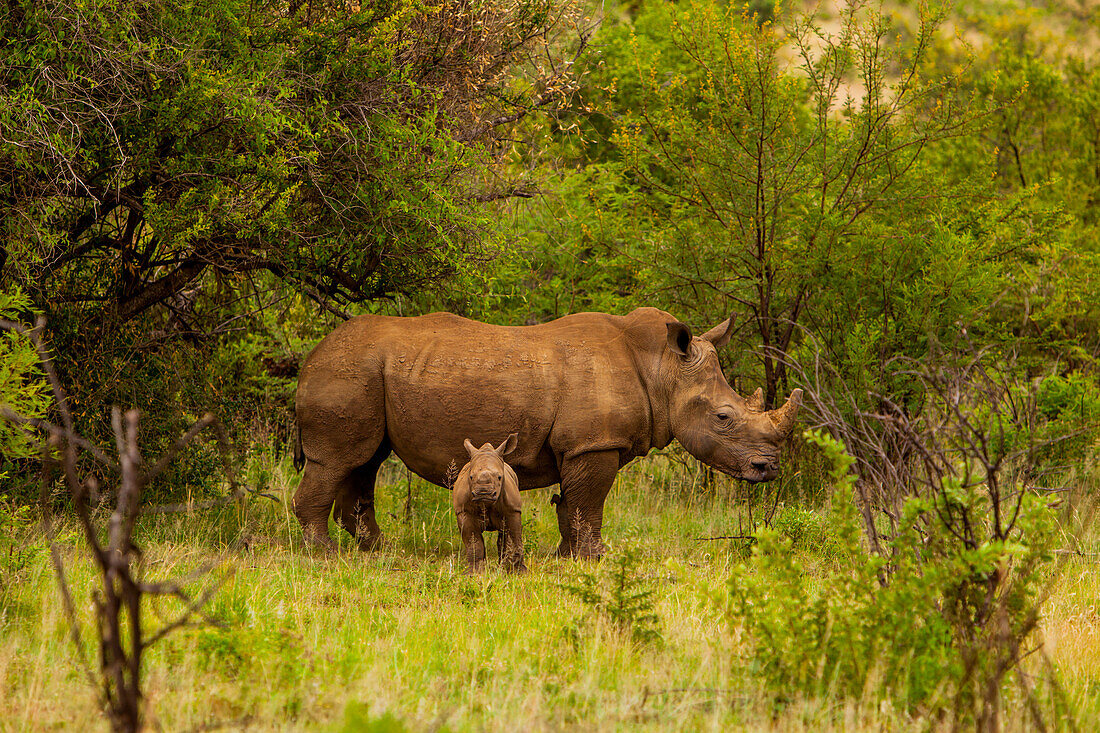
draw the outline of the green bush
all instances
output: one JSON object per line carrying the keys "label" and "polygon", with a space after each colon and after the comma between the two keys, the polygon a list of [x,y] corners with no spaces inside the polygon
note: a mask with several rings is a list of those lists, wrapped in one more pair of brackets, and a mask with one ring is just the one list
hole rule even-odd
{"label": "green bush", "polygon": [[579,571],[573,581],[562,584],[563,589],[580,600],[589,610],[589,618],[576,619],[566,633],[576,643],[580,640],[581,630],[592,621],[599,620],[640,645],[654,643],[661,641],[660,618],[655,611],[656,598],[650,583],[644,576],[644,566],[638,553],[634,548],[627,547],[613,550],[594,571]]}
{"label": "green bush", "polygon": [[[28,336],[14,331],[0,332],[0,409],[6,408],[27,418],[45,418],[50,401],[49,393],[39,365],[39,357]],[[36,456],[40,448],[38,440],[0,416],[0,483],[5,481],[14,461],[20,461]],[[31,310],[29,299],[17,288],[0,292],[0,319],[18,324]],[[30,496],[18,497],[29,500]]]}
{"label": "green bush", "polygon": [[1004,670],[1016,667],[1021,642],[1034,630],[1042,578],[1046,576],[1055,534],[1054,512],[1046,498],[1031,494],[1024,497],[1012,542],[995,541],[976,533],[974,543],[959,542],[941,519],[966,507],[980,511],[987,500],[982,487],[952,485],[930,498],[911,498],[906,502],[896,535],[886,540],[882,556],[866,552],[861,545],[861,522],[852,499],[855,478],[848,473],[852,461],[838,441],[810,430],[805,437],[821,446],[833,461],[834,495],[825,522],[837,547],[846,552],[849,561],[813,579],[805,573],[793,549],[814,524],[798,511],[785,512],[777,527],[758,531],[753,559],[734,568],[725,587],[710,594],[730,635],[747,641],[740,661],[778,703],[823,695],[874,702],[888,698],[910,710],[953,711],[965,721],[974,721],[984,696],[1004,683]]}
{"label": "green bush", "polygon": [[1045,377],[1012,385],[1007,392],[1005,406],[1011,405],[1012,409],[998,409],[991,405],[987,406],[988,415],[984,415],[991,436],[995,436],[997,450],[1007,454],[1026,455],[1031,482],[1047,486],[1051,481],[1050,476],[1063,476],[1083,462],[1087,464],[1100,446],[1100,385],[1094,375],[1082,369],[1065,374],[1052,374]]}
{"label": "green bush", "polygon": [[26,572],[44,554],[44,542],[32,540],[30,528],[33,523],[32,511],[28,506],[10,502],[7,496],[0,494],[0,628],[6,619],[10,609],[10,602],[17,592]]}
{"label": "green bush", "polygon": [[[803,697],[835,696],[855,699],[869,692],[877,699],[891,697],[893,701],[909,707],[927,702],[959,673],[951,651],[951,629],[935,608],[939,596],[937,578],[922,575],[915,559],[906,569],[896,568],[890,583],[882,586],[886,560],[863,552],[859,519],[851,499],[852,481],[847,472],[851,458],[837,452],[833,500],[824,522],[832,532],[832,541],[851,559],[842,567],[830,570],[823,579],[815,580],[806,575],[795,554],[790,528],[811,526],[809,521],[800,524],[789,519],[800,514],[786,511],[786,529],[765,529],[758,532],[753,561],[736,566],[725,587],[712,596],[729,631],[745,633],[749,642],[744,662],[779,703]],[[914,536],[899,537],[898,546],[914,542]]]}
{"label": "green bush", "polygon": [[784,506],[777,513],[771,524],[771,528],[790,544],[791,548],[797,550],[820,550],[829,540],[824,518],[810,509],[796,506]]}
{"label": "green bush", "polygon": [[1038,415],[1045,421],[1039,432],[1040,439],[1057,441],[1045,450],[1052,462],[1078,461],[1091,449],[1097,446],[1097,432],[1100,425],[1100,386],[1095,377],[1078,370],[1065,376],[1055,375],[1044,378],[1037,389],[1036,404]]}
{"label": "green bush", "polygon": [[[389,711],[378,716],[371,714],[369,706],[363,703],[352,701],[345,707],[343,725],[335,729],[343,733],[407,733],[411,730],[402,720]],[[443,733],[448,730],[446,726],[435,729]]]}

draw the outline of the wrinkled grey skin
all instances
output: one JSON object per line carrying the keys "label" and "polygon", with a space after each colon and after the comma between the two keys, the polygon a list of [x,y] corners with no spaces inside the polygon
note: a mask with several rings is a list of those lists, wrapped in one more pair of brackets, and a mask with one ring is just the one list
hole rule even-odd
{"label": "wrinkled grey skin", "polygon": [[476,449],[468,439],[463,442],[470,459],[459,472],[452,491],[453,505],[465,552],[469,572],[480,572],[484,567],[486,555],[483,535],[484,531],[498,531],[497,545],[499,558],[503,567],[510,572],[524,572],[521,514],[521,501],[517,476],[514,471],[503,459],[516,448],[517,436],[513,433],[495,449],[489,442]]}
{"label": "wrinkled grey skin", "polygon": [[731,389],[719,367],[716,351],[728,342],[733,325],[730,319],[698,337],[668,313],[644,307],[622,316],[583,312],[535,326],[508,327],[485,324],[444,313],[407,318],[366,315],[346,321],[318,344],[301,369],[296,404],[299,441],[294,460],[305,471],[294,501],[294,510],[310,542],[332,547],[327,528],[329,514],[367,550],[382,539],[374,514],[374,474],[392,450],[414,473],[445,487],[448,466],[465,462],[464,438],[478,444],[516,432],[519,446],[509,460],[522,490],[561,483],[561,494],[556,506],[561,542],[557,551],[564,556],[598,556],[602,551],[603,506],[618,470],[626,463],[676,439],[697,459],[731,476],[751,482],[773,480],[779,471],[779,449],[792,429],[802,394],[796,389],[783,407],[766,412],[757,394],[747,401]]}

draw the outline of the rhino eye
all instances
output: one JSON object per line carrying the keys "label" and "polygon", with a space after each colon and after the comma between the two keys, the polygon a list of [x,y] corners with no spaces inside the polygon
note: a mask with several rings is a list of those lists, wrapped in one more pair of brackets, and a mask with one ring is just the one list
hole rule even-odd
{"label": "rhino eye", "polygon": [[720,412],[718,413],[717,414],[717,418],[722,421],[725,421],[730,419],[730,415],[728,413],[724,412]]}

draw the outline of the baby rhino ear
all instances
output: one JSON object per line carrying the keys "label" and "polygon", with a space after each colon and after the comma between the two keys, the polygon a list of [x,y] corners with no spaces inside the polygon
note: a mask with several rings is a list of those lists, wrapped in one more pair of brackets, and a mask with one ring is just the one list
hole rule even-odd
{"label": "baby rhino ear", "polygon": [[468,438],[464,440],[464,446],[466,450],[471,458],[477,453],[477,450]]}
{"label": "baby rhino ear", "polygon": [[495,452],[502,457],[507,455],[514,451],[517,445],[518,439],[518,433],[511,433],[502,444],[495,449]]}

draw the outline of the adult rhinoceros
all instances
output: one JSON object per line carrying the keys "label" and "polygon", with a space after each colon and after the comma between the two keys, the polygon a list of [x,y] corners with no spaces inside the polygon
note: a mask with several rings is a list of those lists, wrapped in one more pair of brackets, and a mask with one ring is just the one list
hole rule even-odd
{"label": "adult rhinoceros", "polygon": [[802,392],[796,389],[782,407],[766,412],[759,392],[747,401],[734,392],[724,377],[715,351],[730,339],[730,319],[699,337],[669,314],[654,308],[640,308],[624,316],[582,312],[540,325],[517,327],[488,325],[443,312],[413,317],[360,316],[343,323],[316,346],[301,370],[296,402],[299,441],[294,462],[306,468],[293,507],[309,541],[331,547],[326,521],[335,504],[335,519],[368,550],[382,539],[373,508],[376,471],[393,450],[414,473],[437,485],[446,486],[448,467],[465,463],[464,439],[480,444],[518,433],[518,446],[509,459],[523,489],[562,485],[557,508],[561,555],[599,555],[604,501],[620,467],[676,439],[697,459],[735,478],[758,482],[776,478],[780,446],[793,427]]}

